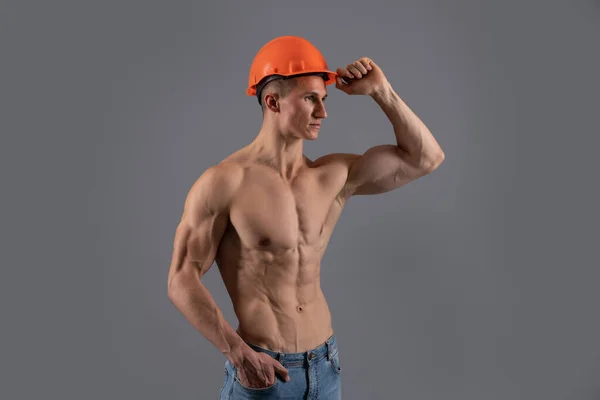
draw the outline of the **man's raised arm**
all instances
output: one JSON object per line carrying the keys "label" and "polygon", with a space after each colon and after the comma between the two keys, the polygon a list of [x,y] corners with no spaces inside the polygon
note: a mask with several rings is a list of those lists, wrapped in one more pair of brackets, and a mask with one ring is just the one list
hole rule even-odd
{"label": "man's raised arm", "polygon": [[[361,155],[335,155],[348,165],[349,171],[345,191],[346,195],[376,194],[391,191],[435,170],[443,161],[445,156],[439,144],[425,125],[396,93],[380,68],[370,58],[362,58],[344,68],[338,68],[336,87],[350,95],[370,95],[380,107],[392,124],[396,139],[397,145],[379,145],[371,148]],[[342,79],[349,80],[349,84],[344,83]]]}

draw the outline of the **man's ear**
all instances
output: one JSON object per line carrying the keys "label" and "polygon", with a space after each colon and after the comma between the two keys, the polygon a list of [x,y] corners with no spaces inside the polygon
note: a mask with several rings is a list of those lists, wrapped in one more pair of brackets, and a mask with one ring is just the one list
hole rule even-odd
{"label": "man's ear", "polygon": [[265,95],[264,101],[267,109],[271,110],[273,112],[279,112],[279,105],[278,96],[275,94],[270,93]]}

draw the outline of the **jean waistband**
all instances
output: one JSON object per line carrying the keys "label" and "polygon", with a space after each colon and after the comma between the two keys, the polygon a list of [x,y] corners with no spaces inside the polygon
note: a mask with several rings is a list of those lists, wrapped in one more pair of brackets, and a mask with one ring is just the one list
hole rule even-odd
{"label": "jean waistband", "polygon": [[266,353],[281,363],[286,362],[310,360],[317,358],[326,358],[329,360],[334,353],[338,350],[335,334],[332,334],[325,342],[313,349],[303,352],[294,353],[278,352],[266,349],[245,341],[254,351]]}

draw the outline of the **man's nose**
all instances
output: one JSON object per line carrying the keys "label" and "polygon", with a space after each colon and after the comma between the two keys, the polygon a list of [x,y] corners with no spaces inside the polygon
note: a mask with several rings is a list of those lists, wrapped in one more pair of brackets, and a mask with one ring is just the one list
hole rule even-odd
{"label": "man's nose", "polygon": [[320,103],[316,108],[314,113],[315,117],[323,119],[327,118],[327,113],[324,105],[321,101]]}

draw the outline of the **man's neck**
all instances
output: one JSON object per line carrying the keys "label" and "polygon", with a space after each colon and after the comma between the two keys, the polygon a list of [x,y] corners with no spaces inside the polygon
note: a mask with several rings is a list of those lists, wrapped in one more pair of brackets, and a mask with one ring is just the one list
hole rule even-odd
{"label": "man's neck", "polygon": [[283,179],[287,181],[293,179],[301,168],[305,166],[303,151],[303,139],[291,138],[274,129],[270,129],[264,126],[254,140],[248,147],[251,153],[255,157],[257,161],[272,168],[278,172]]}

